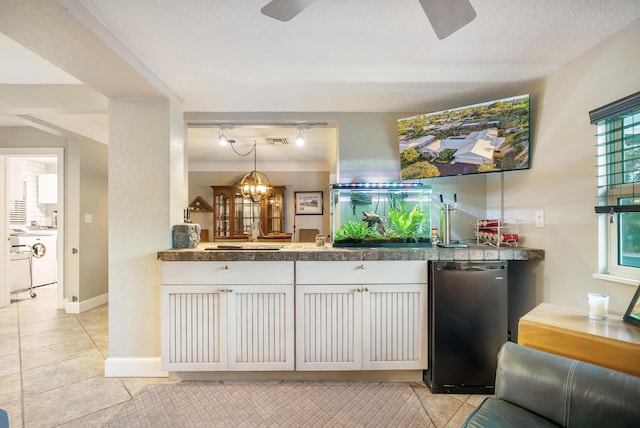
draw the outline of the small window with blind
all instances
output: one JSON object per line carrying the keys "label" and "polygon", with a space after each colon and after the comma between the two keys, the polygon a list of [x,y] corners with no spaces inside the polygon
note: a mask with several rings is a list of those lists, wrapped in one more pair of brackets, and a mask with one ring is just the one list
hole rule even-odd
{"label": "small window with blind", "polygon": [[9,209],[10,225],[24,225],[27,223],[26,214],[26,189],[27,183],[23,180],[22,187],[22,197],[17,200],[9,200]]}
{"label": "small window with blind", "polygon": [[606,216],[606,221],[600,222],[602,229],[600,235],[601,254],[606,256],[606,272],[600,272],[622,278],[640,279],[640,93],[638,93],[590,112],[591,123],[597,125],[597,157],[598,203],[595,209],[596,213]]}

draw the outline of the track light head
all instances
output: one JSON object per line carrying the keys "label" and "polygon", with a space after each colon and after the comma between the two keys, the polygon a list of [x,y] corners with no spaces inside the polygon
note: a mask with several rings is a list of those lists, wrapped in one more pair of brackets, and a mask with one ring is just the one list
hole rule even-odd
{"label": "track light head", "polygon": [[296,145],[301,146],[303,146],[305,142],[304,136],[303,136],[302,132],[302,128],[298,128],[298,134],[296,137],[295,142],[296,140]]}
{"label": "track light head", "polygon": [[226,131],[224,128],[220,128],[219,132],[219,136],[218,141],[220,145],[225,145],[229,143],[229,142],[226,135]]}

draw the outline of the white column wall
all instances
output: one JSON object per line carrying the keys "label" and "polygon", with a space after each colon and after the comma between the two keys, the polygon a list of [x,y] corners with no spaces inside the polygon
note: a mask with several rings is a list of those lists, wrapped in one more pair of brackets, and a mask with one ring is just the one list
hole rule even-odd
{"label": "white column wall", "polygon": [[160,287],[159,263],[156,258],[157,250],[171,247],[170,232],[173,223],[177,222],[186,198],[183,167],[184,161],[181,109],[165,98],[129,99],[111,98],[109,105],[110,126],[109,168],[109,357],[105,364],[105,375],[114,377],[137,376],[158,376],[167,375],[160,370]]}

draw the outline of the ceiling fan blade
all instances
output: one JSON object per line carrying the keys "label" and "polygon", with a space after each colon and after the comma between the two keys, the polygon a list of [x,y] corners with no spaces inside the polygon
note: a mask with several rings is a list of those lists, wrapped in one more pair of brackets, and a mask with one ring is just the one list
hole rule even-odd
{"label": "ceiling fan blade", "polygon": [[444,39],[472,21],[476,16],[476,12],[468,0],[419,0],[439,40]]}
{"label": "ceiling fan blade", "polygon": [[285,22],[290,20],[301,12],[316,0],[272,0],[261,9],[261,13],[272,18]]}

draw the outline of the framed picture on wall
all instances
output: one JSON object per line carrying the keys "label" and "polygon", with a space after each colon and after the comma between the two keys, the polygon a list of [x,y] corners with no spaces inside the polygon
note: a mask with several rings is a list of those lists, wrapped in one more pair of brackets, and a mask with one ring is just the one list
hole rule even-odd
{"label": "framed picture on wall", "polygon": [[311,192],[295,192],[295,215],[323,215],[323,191],[313,191]]}

